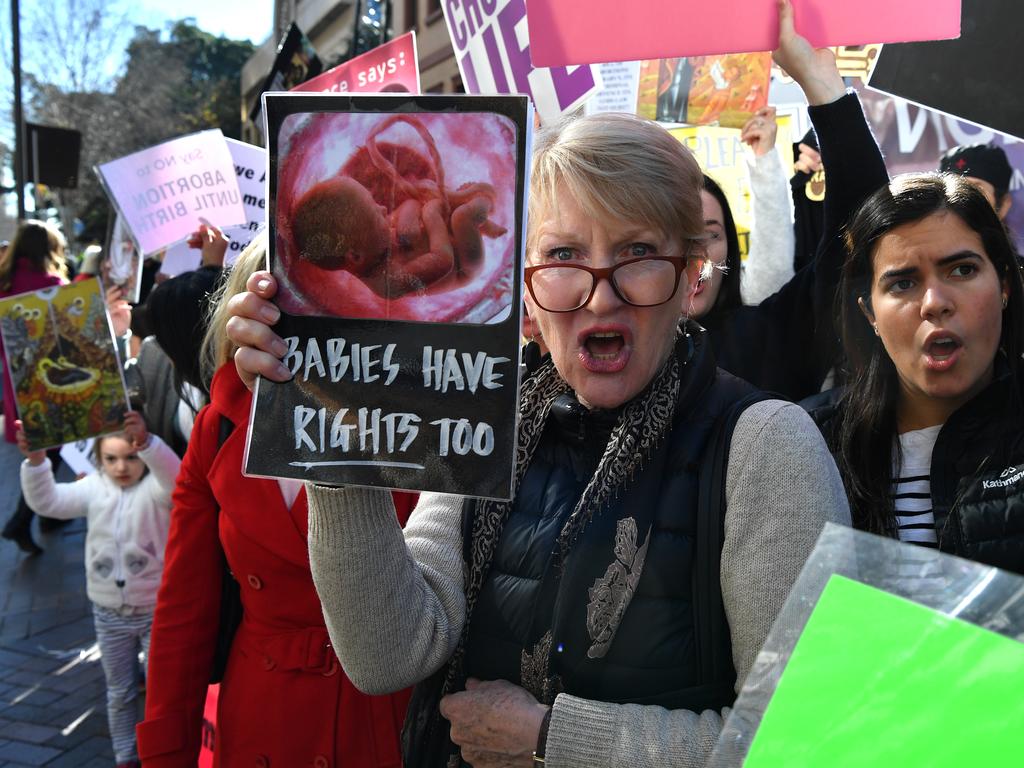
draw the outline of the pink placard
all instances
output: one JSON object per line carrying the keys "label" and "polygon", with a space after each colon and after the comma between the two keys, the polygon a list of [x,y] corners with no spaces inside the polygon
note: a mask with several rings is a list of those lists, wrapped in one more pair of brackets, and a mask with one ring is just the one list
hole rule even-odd
{"label": "pink placard", "polygon": [[291,90],[298,92],[405,92],[419,94],[420,85],[415,36],[415,32],[409,32],[300,84]]}
{"label": "pink placard", "polygon": [[[649,0],[643,3],[625,3],[620,0],[526,0],[531,55],[534,66],[543,67],[775,50],[778,43],[777,0]],[[947,39],[959,37],[961,0],[793,0],[797,30],[816,47]]]}
{"label": "pink placard", "polygon": [[219,696],[219,684],[215,684],[208,687],[203,714],[201,747],[197,764],[197,768],[214,768],[214,756],[216,741],[216,718]]}
{"label": "pink placard", "polygon": [[187,238],[200,224],[202,217],[222,227],[246,223],[246,217],[231,154],[221,130],[217,129],[186,135],[100,165],[96,169],[106,190],[131,232],[143,255],[148,255]]}

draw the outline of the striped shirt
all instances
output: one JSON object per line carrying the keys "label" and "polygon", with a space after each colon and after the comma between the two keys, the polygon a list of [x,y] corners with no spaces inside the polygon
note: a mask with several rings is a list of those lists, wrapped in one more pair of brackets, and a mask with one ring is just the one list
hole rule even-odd
{"label": "striped shirt", "polygon": [[894,478],[892,495],[896,517],[899,540],[933,548],[937,547],[937,537],[930,493],[930,472],[932,451],[942,424],[924,429],[907,432],[898,436],[902,457],[898,471],[898,476]]}
{"label": "striped shirt", "polygon": [[949,584],[944,569],[945,561],[937,550],[938,545],[930,492],[930,475],[932,451],[942,425],[899,434],[899,444],[902,454],[901,465],[897,468],[894,454],[894,475],[892,494],[896,517],[899,540],[917,546],[902,549],[898,557],[883,564],[880,585],[886,590],[930,606],[941,605],[944,597],[948,594]]}

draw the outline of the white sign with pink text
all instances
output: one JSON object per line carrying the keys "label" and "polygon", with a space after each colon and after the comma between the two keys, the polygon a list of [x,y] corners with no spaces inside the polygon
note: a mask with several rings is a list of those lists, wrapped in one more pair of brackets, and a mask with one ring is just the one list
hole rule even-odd
{"label": "white sign with pink text", "polygon": [[[246,224],[222,228],[220,221],[205,217],[210,223],[221,228],[229,240],[224,262],[225,266],[231,265],[266,223],[266,149],[233,139],[225,138],[233,160],[235,175],[245,211]],[[197,269],[200,264],[201,256],[199,248],[192,248],[184,241],[168,248],[163,257],[160,272],[170,276]]]}
{"label": "white sign with pink text", "polygon": [[142,253],[148,255],[187,238],[205,218],[223,227],[245,224],[246,216],[231,154],[221,130],[214,129],[183,136],[98,166],[96,170],[108,194],[130,230]]}

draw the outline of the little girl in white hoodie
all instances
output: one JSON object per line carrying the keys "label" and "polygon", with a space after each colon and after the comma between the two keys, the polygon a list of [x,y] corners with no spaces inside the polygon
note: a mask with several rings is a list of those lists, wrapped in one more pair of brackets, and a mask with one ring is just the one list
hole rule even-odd
{"label": "little girl in white hoodie", "polygon": [[86,516],[88,527],[85,558],[88,595],[93,604],[97,640],[106,679],[108,720],[116,762],[120,766],[138,766],[135,738],[137,682],[136,667],[139,645],[148,660],[150,632],[162,573],[164,553],[168,532],[172,493],[180,464],[179,458],[158,436],[149,434],[140,413],[127,412],[123,432],[97,438],[95,450],[98,471],[71,483],[56,483],[45,451],[29,451],[21,423],[16,421],[18,446],[26,457],[21,467],[21,485],[28,505],[41,516],[63,519]]}

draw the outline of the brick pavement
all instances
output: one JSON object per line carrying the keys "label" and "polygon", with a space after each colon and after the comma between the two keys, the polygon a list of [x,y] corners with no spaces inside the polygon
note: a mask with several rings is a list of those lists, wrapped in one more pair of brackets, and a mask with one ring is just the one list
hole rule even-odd
{"label": "brick pavement", "polygon": [[[10,541],[0,540],[0,768],[39,766],[50,768],[108,768],[114,764],[105,715],[104,680],[95,643],[90,604],[86,595],[83,563],[85,527],[81,519],[49,534],[33,533],[45,553],[30,559]],[[19,493],[18,467],[22,457],[15,447],[0,440],[0,516],[4,522],[16,505]]]}

